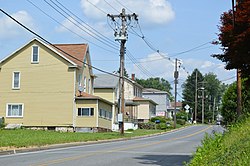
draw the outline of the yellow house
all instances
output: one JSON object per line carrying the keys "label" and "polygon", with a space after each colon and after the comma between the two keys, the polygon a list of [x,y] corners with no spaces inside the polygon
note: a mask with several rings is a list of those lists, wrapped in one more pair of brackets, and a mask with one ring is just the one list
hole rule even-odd
{"label": "yellow house", "polygon": [[110,130],[112,125],[111,119],[112,115],[112,103],[99,97],[93,95],[93,83],[94,77],[92,71],[88,44],[57,44],[51,45],[37,39],[33,39],[22,47],[0,62],[0,117],[4,117],[7,127],[16,126],[22,126],[30,128],[37,128],[70,131],[91,131]]}
{"label": "yellow house", "polygon": [[[149,99],[142,98],[142,91],[143,87],[137,83],[136,83],[134,79],[134,75],[132,75],[132,79],[126,78],[125,77],[124,84],[124,88],[125,108],[124,119],[125,125],[125,129],[133,128],[130,126],[134,126],[139,122],[148,122],[150,118],[155,116],[156,108],[157,103]],[[103,98],[111,102],[112,103],[114,103],[113,108],[113,119],[112,123],[113,125],[112,130],[117,130],[118,128],[118,116],[119,112],[118,108],[119,88],[119,79],[118,75],[117,77],[111,75],[103,74],[97,74],[96,77],[94,84],[94,94]]]}

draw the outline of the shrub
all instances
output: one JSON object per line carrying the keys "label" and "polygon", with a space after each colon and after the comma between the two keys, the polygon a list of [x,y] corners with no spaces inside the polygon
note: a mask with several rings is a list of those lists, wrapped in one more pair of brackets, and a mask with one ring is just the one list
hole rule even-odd
{"label": "shrub", "polygon": [[153,123],[139,123],[138,126],[139,129],[145,129],[150,130],[151,129],[155,129],[155,124]]}
{"label": "shrub", "polygon": [[182,119],[178,119],[177,118],[176,123],[181,125],[185,125],[186,121]]}
{"label": "shrub", "polygon": [[159,120],[161,124],[162,123],[166,123],[166,119],[163,117],[158,116],[156,117],[150,118],[152,119],[149,121],[154,122],[157,120]]}

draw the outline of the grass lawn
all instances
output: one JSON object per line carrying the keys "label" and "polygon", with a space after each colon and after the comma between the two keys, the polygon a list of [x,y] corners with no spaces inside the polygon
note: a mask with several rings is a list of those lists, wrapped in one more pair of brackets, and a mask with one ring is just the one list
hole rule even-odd
{"label": "grass lawn", "polygon": [[98,133],[64,133],[52,131],[40,131],[24,129],[8,130],[6,130],[0,129],[0,150],[2,149],[6,149],[6,147],[13,147],[17,148],[24,147],[39,146],[43,146],[53,144],[57,144],[75,142],[80,142],[93,141],[110,139],[123,138],[128,138],[137,136],[141,136],[150,134],[159,133],[164,131],[166,130],[137,130],[127,133],[126,132],[124,136],[119,135],[121,134],[116,132]]}

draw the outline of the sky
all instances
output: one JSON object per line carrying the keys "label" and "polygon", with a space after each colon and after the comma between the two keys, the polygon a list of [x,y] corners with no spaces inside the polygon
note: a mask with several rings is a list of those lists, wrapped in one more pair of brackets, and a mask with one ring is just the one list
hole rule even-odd
{"label": "sky", "polygon": [[[180,89],[187,77],[196,68],[203,74],[211,72],[217,75],[218,79],[227,84],[231,83],[236,80],[236,71],[233,70],[229,71],[224,69],[225,64],[210,56],[213,54],[221,53],[220,46],[212,45],[211,42],[217,39],[218,27],[220,20],[220,15],[231,8],[231,1],[220,0],[132,0],[58,0],[0,0],[0,8],[17,20],[50,42],[55,44],[62,43],[87,43],[89,46],[92,65],[96,67],[111,73],[118,70],[119,66],[119,51],[120,45],[118,41],[115,41],[114,34],[115,27],[119,29],[120,23],[118,19],[114,23],[106,14],[119,15],[124,7],[126,14],[131,14],[136,13],[138,16],[138,22],[134,20],[127,21],[128,40],[126,42],[125,67],[129,75],[133,73],[139,78],[160,77],[166,79],[173,85],[173,74],[175,57],[180,63],[178,88]],[[26,44],[36,36],[24,29],[4,14],[0,12],[0,60],[9,55],[19,48]],[[94,74],[99,74],[99,71],[94,70]],[[63,13],[68,11],[68,15]]]}

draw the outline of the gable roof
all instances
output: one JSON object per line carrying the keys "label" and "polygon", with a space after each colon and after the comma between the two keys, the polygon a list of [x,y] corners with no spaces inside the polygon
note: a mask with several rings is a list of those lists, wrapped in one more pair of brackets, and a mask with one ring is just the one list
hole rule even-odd
{"label": "gable roof", "polygon": [[114,88],[118,87],[119,80],[119,76],[116,77],[111,75],[105,74],[97,74],[95,79],[94,82],[94,88],[109,88],[116,89]]}
{"label": "gable roof", "polygon": [[146,101],[150,102],[155,105],[159,105],[157,103],[150,99],[141,97],[136,97],[132,100],[135,101]]}
{"label": "gable roof", "polygon": [[[94,88],[113,88],[113,89],[117,87],[118,87],[119,81],[119,75],[116,76],[107,74],[97,74],[94,82]],[[131,80],[130,78],[124,77],[124,81],[133,84],[134,87],[136,85],[138,87],[143,88],[142,86],[135,81]]]}
{"label": "gable roof", "polygon": [[87,100],[100,100],[106,103],[113,105],[115,103],[113,103],[98,96],[92,95],[85,92],[81,92],[81,94],[78,92],[75,98],[77,100],[84,100],[82,99]]}
{"label": "gable roof", "polygon": [[159,89],[149,88],[144,88],[142,93],[145,94],[165,94],[169,95],[169,93],[165,91],[157,90]]}
{"label": "gable roof", "polygon": [[[75,59],[78,59],[83,61],[88,49],[88,45],[86,44],[56,44],[50,45],[36,38],[33,39],[23,46],[15,51],[11,54],[0,61],[0,64],[4,62],[10,58],[16,53],[18,52],[23,48],[33,42],[36,41],[40,43],[49,49],[54,52],[68,62],[74,66],[82,67],[83,65],[84,64],[79,61]],[[72,56],[70,56],[66,54],[70,54]],[[59,49],[55,48],[58,47]],[[65,52],[67,53],[64,53]],[[74,57],[76,58],[73,58]]]}
{"label": "gable roof", "polygon": [[53,45],[58,48],[54,48],[61,53],[61,54],[72,61],[79,66],[82,66],[83,64],[84,59],[87,52],[88,46],[87,44],[53,44]]}

